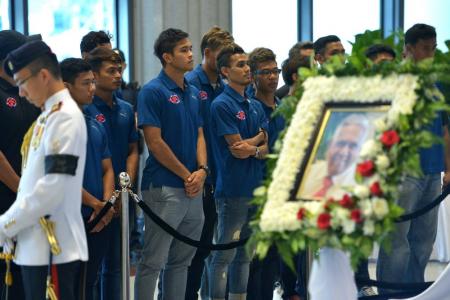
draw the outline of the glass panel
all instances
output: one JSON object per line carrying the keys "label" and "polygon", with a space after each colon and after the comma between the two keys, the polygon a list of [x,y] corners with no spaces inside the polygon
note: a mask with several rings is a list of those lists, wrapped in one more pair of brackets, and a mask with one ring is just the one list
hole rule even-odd
{"label": "glass panel", "polygon": [[[28,0],[28,7],[29,15],[28,17],[30,34],[36,34],[40,33],[45,41],[57,55],[59,60],[69,57],[81,57],[80,47],[81,38],[90,31],[104,30],[110,32],[116,38],[115,11],[115,0],[79,0],[75,1],[69,0],[42,0],[38,1],[32,0]],[[116,44],[114,38],[112,42],[114,48]]]}
{"label": "glass panel", "polygon": [[447,51],[448,50],[443,41],[450,39],[450,19],[447,11],[450,9],[450,2],[447,0],[428,0],[425,2],[422,0],[405,0],[404,5],[405,10],[404,13],[404,25],[405,31],[417,23],[425,23],[436,27],[438,48],[443,51]]}
{"label": "glass panel", "polygon": [[[236,42],[248,53],[257,47],[266,47],[272,50],[277,56],[278,67],[280,67],[283,60],[287,58],[289,50],[297,41],[297,0],[284,0],[280,1],[266,0],[234,0],[232,3],[232,21],[233,35]],[[279,85],[284,85],[280,75]]]}
{"label": "glass panel", "polygon": [[315,40],[323,36],[330,35],[336,35],[340,38],[347,54],[351,53],[351,46],[348,41],[354,42],[354,36],[367,30],[376,30],[380,28],[380,1],[372,0],[342,0],[338,1],[322,0],[313,0],[313,39]]}
{"label": "glass panel", "polygon": [[9,0],[0,0],[0,30],[10,29],[10,24],[9,15],[10,17],[9,10]]}

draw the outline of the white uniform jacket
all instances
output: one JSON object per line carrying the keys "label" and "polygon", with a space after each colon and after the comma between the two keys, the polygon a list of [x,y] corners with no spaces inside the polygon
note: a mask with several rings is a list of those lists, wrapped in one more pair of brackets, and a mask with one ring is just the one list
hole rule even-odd
{"label": "white uniform jacket", "polygon": [[17,199],[7,212],[0,216],[0,228],[6,236],[17,239],[15,262],[20,265],[33,266],[47,265],[49,261],[49,244],[46,235],[39,222],[39,218],[50,214],[50,219],[56,223],[55,233],[61,249],[61,253],[53,257],[53,263],[57,264],[80,260],[87,261],[88,255],[86,236],[81,214],[81,193],[85,162],[87,137],[85,121],[81,112],[66,88],[51,96],[45,103],[44,109],[38,119],[34,128],[28,153],[20,181]]}

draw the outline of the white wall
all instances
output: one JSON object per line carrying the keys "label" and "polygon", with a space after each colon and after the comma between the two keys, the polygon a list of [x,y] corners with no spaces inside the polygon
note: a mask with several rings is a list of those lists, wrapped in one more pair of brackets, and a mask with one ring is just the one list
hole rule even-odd
{"label": "white wall", "polygon": [[201,37],[212,25],[217,25],[227,30],[231,31],[231,0],[135,0],[133,9],[134,21],[134,46],[131,50],[135,59],[135,79],[142,85],[157,75],[161,69],[161,65],[158,59],[153,54],[153,44],[159,33],[165,29],[172,27],[181,29],[189,33],[194,49],[195,64],[199,64],[201,60],[200,45]]}

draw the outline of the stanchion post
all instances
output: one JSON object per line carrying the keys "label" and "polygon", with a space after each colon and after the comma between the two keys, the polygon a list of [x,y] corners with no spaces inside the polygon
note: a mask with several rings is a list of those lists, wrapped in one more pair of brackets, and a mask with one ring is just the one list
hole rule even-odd
{"label": "stanchion post", "polygon": [[305,283],[306,296],[305,300],[309,300],[311,299],[311,295],[309,293],[309,289],[308,287],[311,274],[312,265],[314,257],[314,254],[312,250],[308,247],[305,251],[306,251],[306,265],[305,272],[306,270],[305,279],[304,285]]}
{"label": "stanchion post", "polygon": [[130,285],[129,281],[130,273],[130,267],[129,244],[129,194],[128,189],[130,185],[130,178],[128,174],[122,171],[119,176],[119,183],[121,187],[121,300],[129,300],[130,294]]}

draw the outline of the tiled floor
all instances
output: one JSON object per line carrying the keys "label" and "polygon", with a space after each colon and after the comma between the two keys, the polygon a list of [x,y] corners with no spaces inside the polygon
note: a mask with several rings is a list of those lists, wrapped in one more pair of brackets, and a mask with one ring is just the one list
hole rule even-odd
{"label": "tiled floor", "polygon": [[[443,263],[435,261],[430,261],[428,265],[427,266],[425,277],[426,277],[426,281],[434,281],[441,273],[447,266],[447,263]],[[375,279],[375,272],[376,264],[375,260],[371,260],[369,264],[369,272],[372,279]],[[130,299],[133,300],[134,298],[134,293],[133,289],[134,283],[134,277],[133,275],[130,279],[131,292]],[[157,300],[157,295],[155,295],[154,300]]]}

